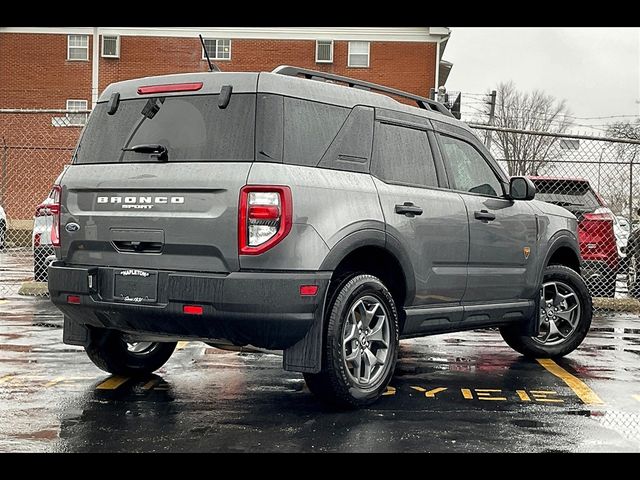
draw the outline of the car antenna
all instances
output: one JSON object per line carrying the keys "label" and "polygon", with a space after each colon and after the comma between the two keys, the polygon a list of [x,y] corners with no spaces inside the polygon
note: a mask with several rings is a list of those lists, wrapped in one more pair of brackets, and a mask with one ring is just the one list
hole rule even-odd
{"label": "car antenna", "polygon": [[199,37],[209,66],[209,70],[210,72],[215,71],[219,72],[221,71],[219,67],[215,64],[211,62],[204,40],[201,34],[199,34]]}

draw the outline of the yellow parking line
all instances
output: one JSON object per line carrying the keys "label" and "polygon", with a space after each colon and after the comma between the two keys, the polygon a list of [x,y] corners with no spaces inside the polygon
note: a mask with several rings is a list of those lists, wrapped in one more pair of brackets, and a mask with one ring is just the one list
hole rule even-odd
{"label": "yellow parking line", "polygon": [[177,343],[176,350],[181,350],[187,347],[189,343],[188,341],[180,341]]}
{"label": "yellow parking line", "polygon": [[98,390],[115,390],[130,379],[127,377],[113,376],[100,384],[95,388]]}
{"label": "yellow parking line", "polygon": [[603,405],[604,403],[593,390],[589,388],[586,384],[576,377],[568,372],[550,359],[537,359],[538,363],[555,376],[561,379],[582,401],[584,403],[588,405]]}
{"label": "yellow parking line", "polygon": [[0,379],[0,384],[10,382],[14,377],[15,379],[15,375],[6,375],[1,378]]}
{"label": "yellow parking line", "polygon": [[640,402],[640,394],[635,394],[631,396],[633,397],[633,398]]}
{"label": "yellow parking line", "polygon": [[1,301],[0,299],[0,304],[4,304],[8,303],[8,300],[6,300],[2,299]]}

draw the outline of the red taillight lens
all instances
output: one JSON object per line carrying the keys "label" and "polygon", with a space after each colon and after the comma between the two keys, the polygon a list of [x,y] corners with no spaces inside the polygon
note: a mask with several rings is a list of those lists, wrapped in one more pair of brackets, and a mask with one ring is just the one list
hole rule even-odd
{"label": "red taillight lens", "polygon": [[61,187],[58,185],[53,185],[52,191],[50,195],[53,200],[52,204],[48,205],[48,209],[53,217],[53,222],[51,230],[51,243],[53,247],[60,247],[60,213],[61,191]]}
{"label": "red taillight lens", "polygon": [[140,95],[150,94],[165,93],[179,92],[188,91],[197,91],[201,89],[204,83],[200,82],[194,82],[192,83],[166,84],[162,85],[142,86],[137,89],[137,93]]}
{"label": "red taillight lens", "polygon": [[183,313],[193,315],[202,315],[203,313],[203,308],[202,306],[194,305],[184,305],[183,308]]}
{"label": "red taillight lens", "polygon": [[81,299],[80,296],[74,295],[68,295],[67,298],[67,303],[72,304],[79,304],[81,303]]}
{"label": "red taillight lens", "polygon": [[249,185],[242,188],[240,193],[238,230],[239,253],[245,255],[255,255],[263,253],[277,244],[290,232],[292,224],[292,197],[290,188],[286,186],[259,186]]}

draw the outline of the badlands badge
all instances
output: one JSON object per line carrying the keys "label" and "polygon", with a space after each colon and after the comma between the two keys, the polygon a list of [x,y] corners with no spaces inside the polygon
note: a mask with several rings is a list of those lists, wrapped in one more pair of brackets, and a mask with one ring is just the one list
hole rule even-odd
{"label": "badlands badge", "polygon": [[530,247],[523,247],[523,252],[525,259],[528,259],[530,255]]}

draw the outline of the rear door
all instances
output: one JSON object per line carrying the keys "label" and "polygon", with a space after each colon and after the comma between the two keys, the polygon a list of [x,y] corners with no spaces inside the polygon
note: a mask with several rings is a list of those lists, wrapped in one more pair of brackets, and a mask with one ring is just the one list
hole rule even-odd
{"label": "rear door", "polygon": [[[237,228],[239,190],[245,183],[254,156],[255,94],[233,93],[227,106],[220,106],[218,94],[157,96],[121,100],[116,112],[109,115],[107,103],[98,104],[92,113],[76,152],[74,162],[63,177],[61,232],[61,257],[69,264],[121,267],[132,267],[213,272],[230,272],[238,269]],[[157,145],[166,148],[166,158],[160,158]],[[80,227],[65,229],[72,222]]]}
{"label": "rear door", "polygon": [[[416,311],[410,309],[438,306],[458,307],[466,285],[466,267],[468,248],[468,225],[464,203],[457,193],[440,188],[439,178],[445,174],[442,170],[438,171],[431,146],[433,135],[428,120],[418,117],[413,121],[407,118],[399,119],[395,112],[376,111],[375,135],[371,169],[379,195],[387,227],[387,234],[391,241],[398,242],[408,254],[414,269],[416,289],[415,298],[407,300],[408,316],[405,335],[423,330],[424,316],[412,316]],[[454,308],[445,311],[431,320],[446,322],[461,319],[460,312]]]}
{"label": "rear door", "polygon": [[533,261],[537,246],[537,230],[536,219],[532,209],[526,202],[507,199],[504,194],[504,185],[497,171],[480,150],[470,139],[450,133],[438,133],[437,138],[445,163],[451,187],[460,193],[466,207],[469,225],[469,255],[467,287],[462,302],[466,304],[512,301],[532,298],[536,289],[536,269]]}

